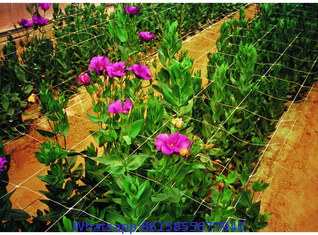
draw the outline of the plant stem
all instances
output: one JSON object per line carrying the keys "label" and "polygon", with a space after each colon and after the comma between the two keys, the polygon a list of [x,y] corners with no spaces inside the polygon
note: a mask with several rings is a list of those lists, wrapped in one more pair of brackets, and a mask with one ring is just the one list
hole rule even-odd
{"label": "plant stem", "polygon": [[[54,129],[51,124],[49,119],[48,118],[48,122],[52,130],[53,133],[54,131]],[[58,144],[58,139],[56,134],[55,136],[54,136]]]}
{"label": "plant stem", "polygon": [[66,151],[66,137],[64,136],[63,135],[64,139],[64,147]]}

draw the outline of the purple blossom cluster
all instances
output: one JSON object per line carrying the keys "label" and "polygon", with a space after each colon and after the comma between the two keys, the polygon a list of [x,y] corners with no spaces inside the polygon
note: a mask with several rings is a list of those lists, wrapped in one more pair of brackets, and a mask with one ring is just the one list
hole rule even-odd
{"label": "purple blossom cluster", "polygon": [[[112,63],[109,60],[107,56],[103,55],[103,56],[99,55],[92,58],[89,65],[88,70],[92,73],[96,72],[97,75],[108,75],[109,78],[116,77],[121,77],[126,75],[126,71],[130,71],[135,74],[138,79],[142,79],[149,80],[153,77],[150,73],[150,70],[148,66],[145,66],[141,63],[134,64],[130,67],[126,68],[126,63],[121,61],[120,62]],[[110,103],[107,110],[111,113],[117,114],[121,113],[124,114],[128,114],[131,109],[133,105],[129,99],[126,99],[123,106],[121,99]],[[78,83],[86,86],[90,84],[91,78],[87,73],[83,73],[78,76]],[[140,7],[128,6],[128,8],[125,3],[124,7],[125,13],[131,16],[137,15],[139,10],[141,9]],[[141,39],[148,42],[156,37],[149,32],[140,32],[138,35]]]}
{"label": "purple blossom cluster", "polygon": [[[135,64],[131,67],[125,68],[126,64],[125,62],[121,62],[111,63],[110,62],[107,56],[103,55],[104,56],[98,55],[97,57],[93,57],[90,62],[88,69],[92,74],[94,71],[99,75],[105,74],[109,76],[110,78],[115,77],[121,77],[126,75],[125,71],[132,71],[138,79],[143,79],[148,80],[153,77],[150,73],[149,67],[142,65],[142,63]],[[122,101],[118,100],[109,104],[108,111],[111,113],[117,114],[120,113],[124,114],[128,114],[131,109],[133,105],[129,99],[127,99],[122,107]],[[87,73],[83,73],[78,76],[78,83],[86,86],[90,84],[91,78]]]}
{"label": "purple blossom cluster", "polygon": [[[19,23],[22,27],[26,28],[33,27],[33,24],[40,26],[45,26],[49,20],[47,19],[43,19],[45,18],[38,14],[35,14],[31,21],[28,20],[23,18],[21,20]],[[40,6],[42,10],[47,11],[50,7],[51,3],[39,3],[39,7]]]}
{"label": "purple blossom cluster", "polygon": [[[94,70],[98,75],[105,73],[111,78],[114,77],[121,77],[125,75],[126,75],[125,71],[131,71],[135,74],[137,78],[142,79],[148,80],[154,76],[150,75],[150,70],[148,66],[141,65],[143,64],[141,63],[135,64],[131,67],[125,68],[126,64],[127,63],[123,62],[110,63],[108,58],[106,56],[102,56],[98,55],[97,57],[93,57],[90,62],[88,69],[92,74]],[[90,80],[89,78],[88,80],[89,75],[85,74],[85,83],[84,80],[84,74],[81,74],[78,79],[78,83],[88,85]]]}
{"label": "purple blossom cluster", "polygon": [[151,32],[145,31],[147,32],[140,32],[137,36],[141,38],[143,40],[147,42],[148,42],[152,39],[156,39],[155,38],[154,34],[149,33]]}
{"label": "purple blossom cluster", "polygon": [[124,6],[124,7],[126,14],[129,14],[131,16],[137,15],[138,11],[142,8],[138,7],[140,8],[132,6],[128,6],[128,9],[125,3]]}

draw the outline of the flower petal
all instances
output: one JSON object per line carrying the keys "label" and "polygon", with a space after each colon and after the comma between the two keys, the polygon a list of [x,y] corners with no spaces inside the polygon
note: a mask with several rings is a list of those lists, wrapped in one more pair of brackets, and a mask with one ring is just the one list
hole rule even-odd
{"label": "flower petal", "polygon": [[180,134],[178,139],[176,145],[177,146],[181,149],[189,147],[190,144],[189,137],[185,136]]}
{"label": "flower petal", "polygon": [[166,146],[169,139],[169,136],[166,134],[159,134],[156,139],[155,141],[155,145],[157,149],[157,150],[161,151],[161,148],[164,146]]}
{"label": "flower petal", "polygon": [[165,146],[162,146],[161,150],[162,152],[163,153],[167,155],[170,155],[174,152]]}
{"label": "flower petal", "polygon": [[117,100],[116,102],[111,102],[109,106],[108,107],[108,111],[111,113],[118,114],[118,112],[121,112],[122,114],[122,105],[121,100]]}
{"label": "flower petal", "polygon": [[127,114],[130,110],[133,104],[128,98],[127,98],[124,104],[123,110],[127,112]]}
{"label": "flower petal", "polygon": [[175,146],[176,145],[180,134],[178,133],[180,132],[175,132],[177,133],[171,134],[169,136],[169,144],[173,144]]}

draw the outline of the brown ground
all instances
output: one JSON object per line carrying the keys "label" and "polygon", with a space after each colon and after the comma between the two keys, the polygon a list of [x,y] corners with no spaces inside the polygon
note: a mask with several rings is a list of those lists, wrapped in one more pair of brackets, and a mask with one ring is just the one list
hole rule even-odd
{"label": "brown ground", "polygon": [[262,160],[255,178],[261,178],[271,185],[257,198],[262,201],[262,211],[266,210],[273,213],[272,217],[268,221],[270,225],[262,230],[265,232],[318,232],[318,203],[317,199],[318,185],[317,173],[318,163],[316,159],[318,150],[318,146],[316,143],[318,140],[318,114],[317,110],[318,96],[318,83],[315,83],[305,102],[301,103],[294,103],[290,108],[285,118],[273,139],[271,144],[278,144],[269,147]]}
{"label": "brown ground", "polygon": [[[318,218],[318,203],[315,198],[318,187],[315,169],[317,164],[315,160],[315,144],[316,133],[318,129],[318,122],[315,118],[315,102],[318,102],[318,89],[313,89],[308,98],[306,104],[293,104],[285,120],[294,120],[290,122],[283,122],[272,142],[281,144],[271,146],[265,154],[256,177],[260,177],[271,184],[259,198],[262,202],[262,209],[274,213],[269,221],[270,225],[262,230],[267,232],[282,231],[318,231],[318,226],[315,222]],[[5,147],[6,153],[10,153],[12,160],[9,174],[10,184],[8,190],[14,189],[14,185],[21,185],[11,198],[14,208],[21,208],[32,215],[35,215],[36,210],[45,208],[44,204],[38,200],[41,196],[38,190],[45,190],[44,183],[40,181],[37,175],[43,175],[47,171],[46,167],[38,162],[34,153],[45,139],[36,132],[35,128],[50,130],[44,116],[33,121],[33,125],[27,135],[6,143]],[[98,126],[89,120],[85,113],[93,113],[91,106],[91,98],[84,90],[81,94],[70,100],[68,109],[70,129],[67,139],[67,147],[80,151],[87,147],[91,142],[95,143],[88,130],[98,130]],[[197,34],[194,38],[189,37],[185,39],[183,46],[195,60],[194,68],[202,71],[202,78],[206,80],[207,51],[215,51],[215,42],[219,36],[219,30],[224,20],[215,25]],[[250,6],[246,11],[246,18],[254,17],[255,6]],[[31,107],[36,111],[29,111],[29,117],[39,116],[36,105]],[[297,110],[302,110],[292,131],[287,135],[297,117]],[[281,151],[280,150],[287,136],[289,136]],[[152,75],[157,71],[152,70]]]}

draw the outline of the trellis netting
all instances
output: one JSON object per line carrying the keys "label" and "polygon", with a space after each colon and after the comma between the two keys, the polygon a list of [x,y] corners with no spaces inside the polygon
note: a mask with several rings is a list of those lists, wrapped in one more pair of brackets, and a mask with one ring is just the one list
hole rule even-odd
{"label": "trellis netting", "polygon": [[[271,214],[260,212],[261,203],[256,196],[268,187],[268,183],[260,181],[255,175],[258,166],[269,146],[282,144],[272,142],[269,136],[274,137],[293,104],[306,95],[316,77],[317,69],[317,24],[314,20],[317,8],[317,4],[260,4],[256,16],[245,20],[244,5],[220,4],[136,4],[114,4],[115,13],[105,14],[104,4],[97,7],[85,3],[84,8],[67,6],[64,13],[53,3],[54,12],[54,39],[48,39],[43,35],[30,41],[19,58],[14,47],[15,43],[12,38],[3,51],[5,55],[2,61],[7,67],[5,78],[16,75],[16,85],[22,83],[23,99],[27,97],[25,90],[36,88],[42,111],[47,118],[48,128],[36,128],[44,141],[35,154],[38,161],[46,166],[47,174],[37,176],[46,184],[46,191],[34,192],[42,197],[41,201],[48,207],[44,211],[38,210],[31,220],[29,214],[22,210],[13,209],[9,197],[29,179],[21,179],[21,184],[14,184],[14,190],[7,191],[10,157],[1,145],[0,202],[1,231],[120,231],[124,232],[151,231],[257,231],[267,226]],[[68,81],[82,83],[92,107],[92,112],[88,112],[87,116],[97,129],[87,131],[95,140],[82,151],[66,145],[72,128],[69,122],[70,93],[62,88]],[[182,47],[183,39],[199,28],[205,28],[224,13],[230,18],[237,10],[241,15],[223,23],[215,46],[195,60]],[[208,53],[207,76],[201,71],[195,70],[201,58]],[[11,93],[15,85],[8,82],[1,97],[18,96]],[[2,98],[2,105],[9,109],[7,98]],[[288,107],[284,106],[285,101],[291,101]],[[31,74],[38,78],[32,81]],[[151,55],[158,54],[158,60]],[[57,93],[53,88],[63,90]],[[51,47],[45,45],[49,40]]]}

